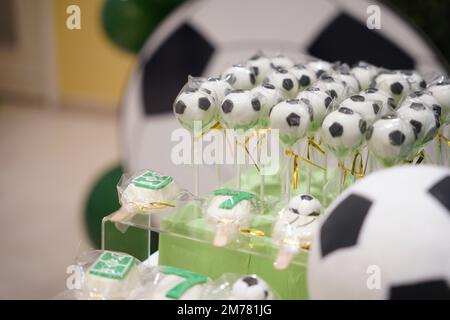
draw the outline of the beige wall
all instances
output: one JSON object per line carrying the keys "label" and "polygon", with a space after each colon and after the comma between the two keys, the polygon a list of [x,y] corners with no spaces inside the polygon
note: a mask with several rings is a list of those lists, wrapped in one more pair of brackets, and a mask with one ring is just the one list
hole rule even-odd
{"label": "beige wall", "polygon": [[[89,108],[117,108],[118,103],[135,59],[133,55],[126,53],[114,45],[104,34],[101,23],[101,11],[104,0],[53,0],[53,7],[57,64],[58,85],[60,92],[60,97],[63,104]],[[79,5],[81,12],[81,30],[67,30],[66,25],[67,14],[66,7],[73,4]]]}

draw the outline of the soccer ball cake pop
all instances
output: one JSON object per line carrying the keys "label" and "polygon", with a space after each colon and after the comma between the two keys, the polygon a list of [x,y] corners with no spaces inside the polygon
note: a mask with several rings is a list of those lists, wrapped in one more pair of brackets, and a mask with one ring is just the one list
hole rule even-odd
{"label": "soccer ball cake pop", "polygon": [[246,130],[254,126],[258,122],[261,108],[261,103],[257,97],[252,92],[240,90],[232,90],[225,98],[220,108],[221,117],[224,123],[227,128],[241,129]]}
{"label": "soccer ball cake pop", "polygon": [[256,79],[256,84],[260,84],[264,79],[272,70],[271,63],[271,59],[270,59],[261,53],[256,53],[258,54],[253,55],[248,61],[246,65],[254,74]]}
{"label": "soccer ball cake pop", "polygon": [[383,71],[378,74],[374,79],[372,85],[373,86],[391,95],[394,99],[397,104],[401,99],[403,97],[409,94],[410,90],[411,90],[410,85],[405,75],[401,74],[400,72],[390,71]]}
{"label": "soccer ball cake pop", "polygon": [[227,189],[220,189],[213,192],[213,196],[207,205],[205,212],[206,212],[206,221],[215,227],[215,236],[213,242],[215,246],[222,247],[226,245],[236,236],[240,229],[247,228],[250,221],[252,207],[255,205],[251,202],[256,198],[253,194],[246,192]]}
{"label": "soccer ball cake pop", "polygon": [[369,100],[366,100],[365,96],[359,95],[353,95],[343,101],[340,105],[341,107],[345,107],[361,114],[368,124],[372,124],[379,116],[382,108],[381,103]]}
{"label": "soccer ball cake pop", "polygon": [[406,120],[413,126],[414,132],[416,136],[416,146],[422,146],[426,143],[434,138],[437,133],[438,129],[440,125],[438,115],[432,109],[428,108],[422,103],[412,102],[413,103],[402,104],[398,111],[399,116]]}
{"label": "soccer ball cake pop", "polygon": [[350,109],[342,107],[332,112],[326,116],[323,122],[321,130],[325,143],[330,150],[341,160],[348,156],[362,144],[367,127],[367,124],[360,114]]}
{"label": "soccer ball cake pop", "polygon": [[217,110],[217,102],[215,96],[210,93],[212,91],[194,88],[189,88],[181,92],[177,97],[173,105],[174,114],[182,126],[191,131],[194,129],[194,122],[201,121],[201,127],[204,128],[209,126],[215,118]]}
{"label": "soccer ball cake pop", "polygon": [[435,97],[442,109],[441,112],[441,118],[442,124],[450,124],[450,79],[444,79],[434,83],[426,89]]}
{"label": "soccer ball cake pop", "polygon": [[364,62],[360,61],[362,62],[359,62],[351,69],[352,73],[358,81],[360,85],[362,90],[369,88],[371,84],[373,79],[378,73],[378,68],[368,63]]}
{"label": "soccer ball cake pop", "polygon": [[414,145],[415,139],[413,128],[408,122],[394,114],[391,114],[383,117],[375,122],[372,126],[369,126],[366,136],[367,141],[370,152],[378,159],[383,166],[391,166],[399,163],[409,156],[412,151]]}
{"label": "soccer ball cake pop", "polygon": [[307,63],[307,67],[316,74],[317,77],[319,77],[323,74],[325,73],[330,74],[333,72],[333,65],[330,63],[326,61],[320,60],[314,60]]}
{"label": "soccer ball cake pop", "polygon": [[387,93],[383,91],[376,88],[369,88],[362,91],[358,94],[362,96],[365,98],[365,99],[376,102],[381,104],[380,116],[383,116],[392,113],[396,108],[395,100]]}
{"label": "soccer ball cake pop", "polygon": [[273,106],[280,102],[284,100],[284,96],[283,96],[282,92],[273,85],[269,83],[264,83],[258,86],[250,91],[260,100],[261,104],[261,111],[260,118],[262,127],[267,127],[268,123],[269,112]]}
{"label": "soccer ball cake pop", "polygon": [[291,146],[301,138],[305,136],[313,119],[313,115],[311,107],[310,107],[299,99],[290,99],[279,103],[272,108],[269,115],[269,122],[271,129],[279,129],[280,140],[287,146]]}
{"label": "soccer ball cake pop", "polygon": [[255,275],[250,276],[245,276],[238,279],[233,285],[231,291],[231,299],[236,300],[272,300],[273,296],[268,286],[265,281]]}
{"label": "soccer ball cake pop", "polygon": [[423,90],[427,87],[427,83],[419,73],[413,70],[401,70],[400,73],[404,75],[408,81],[412,90]]}
{"label": "soccer ball cake pop", "polygon": [[323,74],[315,84],[315,87],[322,89],[326,92],[334,99],[339,102],[340,102],[346,98],[348,91],[346,84],[342,81],[334,77],[327,74]]}
{"label": "soccer ball cake pop", "polygon": [[280,68],[273,69],[271,73],[264,79],[263,83],[268,83],[273,85],[277,88],[281,90],[286,97],[294,97],[297,93],[299,88],[299,84],[297,79],[294,74],[283,68],[279,67]]}
{"label": "soccer ball cake pop", "polygon": [[293,67],[294,63],[291,59],[285,56],[285,55],[280,54],[278,55],[277,55],[271,59],[271,64],[272,68],[276,69],[280,68],[284,69],[288,69],[292,67]]}
{"label": "soccer ball cake pop", "polygon": [[317,219],[322,211],[322,205],[317,199],[310,195],[306,194],[301,194],[292,198],[289,202],[287,208],[281,211],[275,223],[272,234],[272,238],[276,244],[280,246],[280,251],[274,265],[278,269],[283,269],[287,268],[294,255],[298,253],[300,248],[309,249],[317,227]]}
{"label": "soccer ball cake pop", "polygon": [[233,89],[229,83],[223,79],[211,77],[212,78],[209,78],[205,81],[200,84],[200,88],[204,91],[208,93],[208,91],[211,93],[215,94],[218,107],[221,104],[224,98],[229,92],[233,90]]}
{"label": "soccer ball cake pop", "polygon": [[297,96],[297,98],[311,106],[313,113],[313,120],[311,124],[310,131],[313,133],[317,131],[320,127],[325,116],[332,105],[333,99],[324,91],[319,88],[315,87],[310,87],[305,90],[300,92]]}
{"label": "soccer ball cake pop", "polygon": [[313,72],[304,65],[300,64],[297,64],[288,70],[293,74],[294,74],[298,81],[299,89],[301,91],[311,86],[317,79],[317,78],[314,72]]}
{"label": "soccer ball cake pop", "polygon": [[348,90],[348,94],[355,94],[359,92],[361,90],[360,85],[357,79],[352,73],[348,65],[344,64],[339,67],[337,71],[333,73],[333,76],[339,80],[340,80],[346,84]]}
{"label": "soccer ball cake pop", "polygon": [[256,79],[255,75],[252,70],[242,65],[238,64],[234,65],[226,70],[225,71],[222,76],[222,79],[225,79],[234,89],[245,90],[249,90],[254,87],[256,83]]}

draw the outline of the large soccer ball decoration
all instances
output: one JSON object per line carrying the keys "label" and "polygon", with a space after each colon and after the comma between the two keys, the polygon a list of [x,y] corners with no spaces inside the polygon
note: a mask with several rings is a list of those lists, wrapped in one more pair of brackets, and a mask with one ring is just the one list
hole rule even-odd
{"label": "large soccer ball decoration", "polygon": [[[364,60],[375,65],[396,69],[416,69],[425,75],[443,69],[433,50],[418,33],[390,9],[381,3],[377,3],[381,11],[381,30],[369,30],[366,25],[368,6],[375,3],[367,0],[337,1],[319,0],[314,1],[286,0],[280,2],[268,0],[201,0],[188,2],[181,6],[153,33],[140,54],[138,63],[130,78],[123,100],[121,121],[122,133],[123,158],[126,170],[135,171],[145,168],[152,168],[161,172],[168,172],[186,187],[193,189],[192,172],[185,166],[173,164],[170,157],[174,143],[170,139],[172,131],[180,127],[172,113],[172,102],[186,81],[188,75],[199,76],[217,76],[232,64],[246,62],[259,48],[268,55],[282,53],[301,63],[304,58],[302,53],[331,61],[341,61],[351,64]],[[202,192],[214,187],[214,179],[206,178],[214,174],[214,166],[202,168]]]}
{"label": "large soccer ball decoration", "polygon": [[327,211],[314,240],[308,263],[308,285],[311,299],[450,299],[450,169],[431,166],[403,166],[376,172],[364,178],[339,196]]}

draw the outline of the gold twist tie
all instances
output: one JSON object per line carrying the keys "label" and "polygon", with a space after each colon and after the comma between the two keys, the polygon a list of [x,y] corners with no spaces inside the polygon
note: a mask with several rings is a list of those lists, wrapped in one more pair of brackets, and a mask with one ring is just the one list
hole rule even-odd
{"label": "gold twist tie", "polygon": [[312,161],[297,154],[289,150],[286,150],[285,155],[294,157],[294,164],[293,173],[294,171],[293,183],[294,189],[297,190],[298,188],[298,160],[300,160],[311,165],[316,167],[322,170],[325,170],[325,168],[317,164]]}
{"label": "gold twist tie", "polygon": [[154,209],[161,209],[171,207],[175,207],[175,205],[169,203],[159,202],[151,202],[147,204],[139,204],[133,201],[128,202],[131,206],[139,211],[143,212],[148,211]]}
{"label": "gold twist tie", "polygon": [[[356,152],[354,156],[352,161],[352,165],[350,169],[346,167],[345,167],[344,163],[340,162],[338,163],[338,167],[344,171],[346,175],[348,173],[349,173],[354,176],[357,174],[357,176],[362,177],[364,176],[363,163],[362,155],[358,152]],[[359,162],[358,172],[356,172],[357,160],[359,156],[360,161]],[[344,182],[345,180],[345,175],[344,177]]]}
{"label": "gold twist tie", "polygon": [[450,139],[446,137],[441,133],[443,132],[439,132],[438,135],[439,144],[441,144],[441,143],[443,139],[445,143],[446,141],[447,146],[450,147]]}
{"label": "gold twist tie", "polygon": [[197,141],[200,139],[210,131],[213,130],[223,130],[224,128],[221,124],[221,123],[217,121],[217,122],[213,124],[213,125],[209,127],[204,129],[198,136],[194,137],[194,140]]}
{"label": "gold twist tie", "polygon": [[265,233],[263,231],[254,229],[240,229],[240,232],[243,233],[252,235],[262,237],[266,236],[265,235]]}

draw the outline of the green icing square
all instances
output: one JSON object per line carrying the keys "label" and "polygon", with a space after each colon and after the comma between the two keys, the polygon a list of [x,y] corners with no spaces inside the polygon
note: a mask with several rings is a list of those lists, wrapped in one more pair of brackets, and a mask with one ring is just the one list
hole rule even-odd
{"label": "green icing square", "polygon": [[148,189],[153,190],[159,190],[164,188],[173,181],[173,178],[169,176],[165,175],[161,175],[153,171],[149,170],[143,174],[137,177],[132,180],[132,184],[136,187]]}
{"label": "green icing square", "polygon": [[90,274],[102,277],[111,279],[120,280],[124,279],[135,263],[134,257],[127,255],[120,255],[114,252],[106,251],[98,258],[89,271]]}

